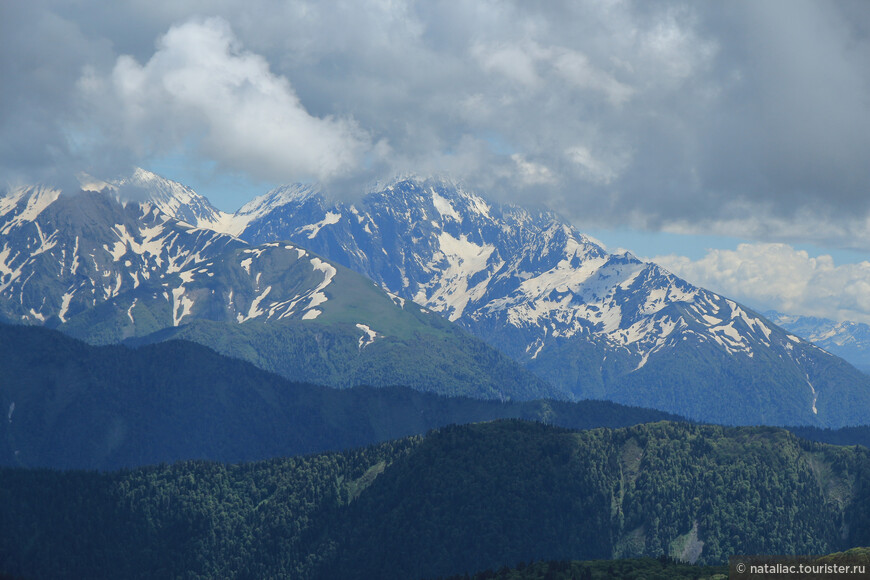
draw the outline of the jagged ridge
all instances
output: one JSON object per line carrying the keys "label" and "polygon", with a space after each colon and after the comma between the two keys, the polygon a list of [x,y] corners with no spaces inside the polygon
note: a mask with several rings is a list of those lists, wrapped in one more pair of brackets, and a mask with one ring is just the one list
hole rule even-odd
{"label": "jagged ridge", "polygon": [[[137,337],[150,341],[182,336],[216,348],[225,354],[241,357],[286,376],[335,386],[403,384],[440,393],[503,399],[559,396],[559,392],[476,339],[415,304],[387,294],[369,280],[291,243],[275,242],[254,246],[233,236],[201,228],[167,215],[160,208],[182,211],[184,199],[200,200],[181,187],[164,187],[160,179],[155,197],[161,201],[123,201],[124,188],[66,194],[38,188],[18,191],[3,200],[0,228],[6,232],[0,250],[0,318],[18,323],[45,324],[100,345]],[[455,361],[456,369],[444,368],[443,357]],[[182,192],[177,199],[166,193]]]}
{"label": "jagged ridge", "polygon": [[249,223],[239,236],[255,243],[278,239],[290,239],[364,274],[392,292],[441,313],[528,366],[544,378],[580,397],[610,398],[624,403],[648,405],[700,419],[738,423],[798,423],[836,426],[865,421],[854,409],[857,400],[865,410],[870,404],[870,382],[846,364],[734,301],[694,286],[654,264],[642,262],[630,254],[611,255],[550,211],[496,204],[457,185],[444,181],[407,179],[368,194],[357,204],[331,203],[315,192],[292,199],[274,197],[274,204]]}

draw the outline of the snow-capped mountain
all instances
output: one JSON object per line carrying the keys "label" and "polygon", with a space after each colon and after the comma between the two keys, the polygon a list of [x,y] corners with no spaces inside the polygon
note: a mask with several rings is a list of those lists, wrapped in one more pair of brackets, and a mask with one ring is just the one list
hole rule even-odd
{"label": "snow-capped mountain", "polygon": [[144,285],[166,287],[183,272],[215,258],[229,249],[248,245],[240,240],[205,229],[199,229],[171,218],[149,203],[121,203],[102,193],[86,192],[61,196],[59,191],[42,188],[22,188],[0,201],[0,231],[3,235],[0,246],[0,310],[6,318],[16,321],[60,324],[88,309]]}
{"label": "snow-capped mountain", "polygon": [[207,199],[186,186],[159,176],[141,168],[137,168],[130,177],[112,182],[124,201],[146,201],[154,205],[163,213],[197,227],[230,233],[232,216],[215,208]]}
{"label": "snow-capped mountain", "polygon": [[[257,211],[239,237],[256,244],[279,239],[293,241],[370,277],[387,290],[442,314],[528,366],[540,376],[580,397],[605,398],[684,414],[694,418],[734,423],[796,423],[839,424],[863,422],[866,409],[870,409],[870,382],[853,368],[731,300],[687,283],[656,265],[642,262],[630,254],[611,255],[551,212],[497,204],[447,181],[406,179],[372,192],[355,204],[329,203],[316,190],[296,188],[288,196],[278,189],[248,205]],[[844,388],[864,403],[860,412],[843,403]]]}
{"label": "snow-capped mountain", "polygon": [[[169,304],[167,321],[176,326],[193,316],[216,320],[252,320],[316,319],[328,299],[324,293],[337,274],[335,266],[291,244],[270,243],[257,248],[235,238],[201,226],[216,223],[210,218],[220,217],[206,200],[186,188],[139,170],[135,177],[141,187],[157,186],[147,201],[119,203],[112,196],[88,191],[68,196],[46,188],[21,189],[3,200],[0,228],[4,235],[0,257],[0,295],[6,316],[23,322],[65,322],[98,304],[119,299],[132,300],[126,313],[135,326],[136,304],[150,297]],[[172,218],[168,212],[189,218],[184,220]]]}
{"label": "snow-capped mountain", "polygon": [[82,190],[112,194],[121,203],[138,202],[146,202],[157,208],[161,212],[178,220],[190,225],[236,236],[245,227],[247,220],[243,217],[238,218],[233,214],[226,213],[214,207],[208,199],[186,186],[164,178],[154,173],[137,167],[130,176],[109,181],[105,181],[86,174],[80,174],[79,179]]}
{"label": "snow-capped mountain", "polygon": [[[559,395],[557,391],[473,337],[413,303],[388,294],[366,278],[294,244],[273,242],[253,246],[238,238],[189,223],[209,224],[208,202],[184,188],[151,178],[145,181],[159,185],[145,201],[122,201],[124,187],[70,194],[39,187],[17,189],[0,200],[0,318],[16,323],[45,324],[94,343],[112,343],[139,336],[141,340],[190,339],[297,379],[339,386],[405,384],[425,390],[498,398],[530,398]],[[463,373],[447,374],[440,366],[440,353],[462,361]],[[486,377],[506,374],[517,378],[501,385]],[[192,216],[185,222],[170,216],[163,209]],[[398,368],[400,360],[406,360],[411,370]]]}
{"label": "snow-capped mountain", "polygon": [[[56,325],[76,335],[107,342],[155,331],[209,343],[215,332],[202,324],[257,320],[271,324],[292,320],[335,320],[317,299],[330,293],[345,296],[343,312],[357,312],[374,286],[370,282],[336,283],[327,272],[345,266],[368,277],[391,294],[390,308],[408,309],[414,302],[455,322],[523,364],[566,396],[609,399],[723,423],[814,424],[832,426],[864,423],[870,404],[870,379],[851,366],[735,302],[691,284],[630,254],[611,255],[550,211],[495,204],[451,181],[407,179],[372,191],[356,204],[328,202],[316,187],[296,185],[279,188],[248,203],[233,215],[217,212],[200,194],[146,172],[137,172],[133,190],[121,183],[108,188],[113,195],[84,193],[73,199],[42,187],[15,191],[1,201],[0,298],[6,319]],[[355,351],[369,353],[384,333],[382,318],[373,316],[365,320],[347,318]],[[308,272],[307,290],[293,287],[300,271]],[[130,190],[138,192],[144,202],[123,201]],[[237,330],[224,330],[226,343],[239,336]],[[442,355],[455,363],[456,349]]]}
{"label": "snow-capped mountain", "polygon": [[776,324],[830,352],[844,359],[864,372],[870,372],[870,325],[863,323],[848,321],[838,322],[824,318],[783,314],[775,311],[766,311],[765,316]]}

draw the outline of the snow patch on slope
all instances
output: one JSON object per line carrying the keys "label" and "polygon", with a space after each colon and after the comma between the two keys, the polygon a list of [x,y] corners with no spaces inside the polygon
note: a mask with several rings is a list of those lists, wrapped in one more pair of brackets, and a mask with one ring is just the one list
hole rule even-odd
{"label": "snow patch on slope", "polygon": [[377,332],[372,330],[369,326],[362,324],[358,324],[354,325],[363,332],[363,335],[360,337],[358,345],[359,350],[361,350],[373,343],[378,336]]}
{"label": "snow patch on slope", "polygon": [[450,202],[450,201],[436,193],[434,189],[430,188],[433,204],[436,210],[438,211],[442,218],[449,217],[458,222],[462,221],[461,217]]}
{"label": "snow patch on slope", "polygon": [[61,193],[59,189],[42,186],[25,187],[10,190],[5,196],[0,197],[0,217],[6,217],[5,221],[0,228],[0,234],[7,234],[13,229],[24,223],[33,222],[42,211],[57,200]]}
{"label": "snow patch on slope", "polygon": [[473,287],[469,287],[470,280],[478,273],[486,269],[490,257],[495,249],[493,245],[479,245],[470,241],[464,233],[458,239],[446,232],[441,232],[438,237],[440,251],[434,256],[441,262],[446,262],[447,268],[441,267],[442,277],[431,296],[427,296],[428,287],[422,287],[414,299],[418,303],[424,303],[437,310],[447,313],[449,320],[454,321],[462,316],[467,304],[483,295],[490,278],[482,281]]}
{"label": "snow patch on slope", "polygon": [[807,383],[811,390],[813,396],[813,400],[811,409],[814,414],[818,415],[817,404],[818,394],[815,389],[809,378],[808,373],[806,376]]}
{"label": "snow patch on slope", "polygon": [[333,225],[339,222],[343,214],[340,213],[329,211],[322,221],[300,228],[300,232],[310,232],[307,237],[309,239],[314,239],[318,233],[324,226]]}
{"label": "snow patch on slope", "polygon": [[313,290],[309,304],[305,309],[309,311],[303,317],[303,319],[310,319],[315,318],[322,312],[319,310],[313,310],[315,307],[327,302],[328,298],[322,291],[330,285],[337,271],[334,267],[318,258],[312,258],[311,263],[314,270],[324,273],[324,278],[317,287]]}
{"label": "snow patch on slope", "polygon": [[269,286],[252,300],[247,315],[240,313],[237,314],[237,322],[242,323],[246,321],[257,317],[265,313],[265,311],[259,308],[261,301],[266,298],[272,289],[272,286]]}

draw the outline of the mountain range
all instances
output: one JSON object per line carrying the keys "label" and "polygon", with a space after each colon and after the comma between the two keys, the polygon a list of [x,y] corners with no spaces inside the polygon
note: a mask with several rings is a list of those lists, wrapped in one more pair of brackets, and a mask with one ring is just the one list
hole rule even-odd
{"label": "mountain range", "polygon": [[[386,293],[364,277],[288,242],[253,246],[233,236],[199,228],[165,214],[155,203],[122,201],[110,191],[64,194],[43,188],[23,188],[4,198],[0,211],[0,317],[12,322],[47,325],[95,344],[111,344],[131,339],[140,344],[178,337],[198,341],[228,355],[242,358],[292,379],[336,386],[409,384],[421,390],[498,399],[528,399],[558,395],[557,390],[473,336],[414,303]],[[449,358],[455,364],[448,369],[441,362]]]}
{"label": "mountain range", "polygon": [[[838,427],[866,423],[870,377],[802,337],[812,324],[756,312],[627,254],[610,254],[551,211],[497,203],[448,180],[407,178],[374,188],[355,202],[332,200],[314,185],[279,187],[229,215],[189,188],[142,170],[112,183],[89,178],[78,193],[34,186],[11,190],[0,202],[0,450],[0,576],[70,578],[260,578],[428,578],[500,568],[518,561],[551,560],[550,575],[568,559],[651,558],[720,565],[732,554],[819,554],[870,542],[870,458],[865,447],[870,427]],[[703,422],[798,424],[793,428],[704,426],[668,413],[669,409]]]}
{"label": "mountain range", "polygon": [[687,283],[656,265],[642,262],[629,254],[611,255],[550,211],[498,204],[445,180],[405,179],[372,191],[356,203],[331,202],[313,186],[282,186],[242,207],[233,217],[224,215],[220,221],[250,243],[291,240],[371,278],[388,291],[438,312],[514,358],[547,381],[575,398],[605,398],[628,404],[657,408],[702,420],[742,424],[762,423],[839,425],[862,423],[870,383],[852,367],[731,300]]}
{"label": "mountain range", "polygon": [[[640,261],[629,253],[611,255],[549,210],[498,204],[447,180],[407,178],[373,189],[357,202],[331,201],[313,185],[283,186],[249,202],[233,215],[221,212],[190,189],[139,169],[130,179],[86,186],[100,191],[68,196],[43,188],[22,189],[3,199],[0,229],[5,235],[0,254],[0,309],[7,320],[50,325],[95,343],[190,338],[291,377],[340,386],[401,383],[441,393],[502,398],[597,398],[672,412],[698,420],[735,424],[802,424],[835,427],[865,423],[870,401],[870,379],[843,361],[732,300],[689,284],[654,264]],[[391,340],[403,346],[372,365],[360,360]],[[306,346],[295,349],[288,367],[280,354],[301,340]],[[309,331],[330,327],[328,339]],[[449,382],[456,369],[465,379]],[[487,371],[496,361],[502,372]]]}
{"label": "mountain range", "polygon": [[765,316],[776,324],[806,339],[833,354],[842,358],[863,372],[870,373],[870,325],[851,321],[843,321],[839,322],[826,318],[807,316],[789,315],[774,311],[766,311]]}

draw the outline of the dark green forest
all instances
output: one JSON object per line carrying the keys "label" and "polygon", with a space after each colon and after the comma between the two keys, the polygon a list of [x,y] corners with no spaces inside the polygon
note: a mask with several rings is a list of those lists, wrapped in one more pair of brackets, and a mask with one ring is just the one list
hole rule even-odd
{"label": "dark green forest", "polygon": [[489,569],[472,574],[455,575],[437,580],[631,580],[728,580],[728,566],[710,566],[694,565],[665,556],[657,558],[581,561],[569,561],[521,562],[511,567],[503,566],[497,569]]}
{"label": "dark green forest", "polygon": [[[638,558],[614,560],[574,561],[563,560],[559,561],[520,562],[512,566],[503,566],[497,569],[489,569],[471,574],[467,573],[438,578],[437,580],[637,580],[727,580],[729,573],[729,566],[711,566],[695,565],[680,561],[665,555],[655,558]],[[870,570],[870,548],[854,548],[846,551],[809,559],[806,564],[819,564],[862,565]],[[744,575],[748,579],[756,576]]]}
{"label": "dark green forest", "polygon": [[432,578],[498,569],[517,563],[668,556],[701,564],[723,564],[729,555],[741,553],[822,554],[870,543],[870,451],[862,447],[837,447],[804,441],[784,430],[772,428],[730,428],[663,422],[613,430],[573,431],[537,423],[509,420],[440,428],[427,434],[354,450],[236,465],[194,461],[108,473],[0,468],[0,570],[8,574],[39,578],[264,578]]}

